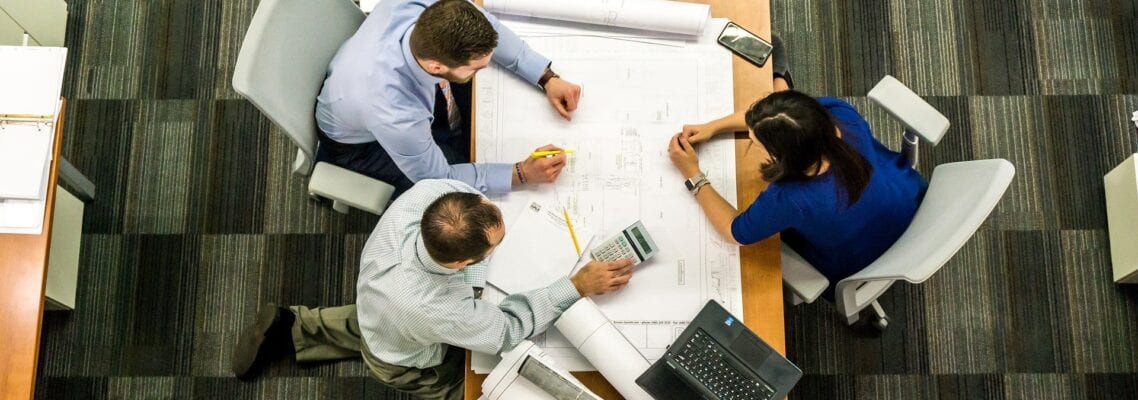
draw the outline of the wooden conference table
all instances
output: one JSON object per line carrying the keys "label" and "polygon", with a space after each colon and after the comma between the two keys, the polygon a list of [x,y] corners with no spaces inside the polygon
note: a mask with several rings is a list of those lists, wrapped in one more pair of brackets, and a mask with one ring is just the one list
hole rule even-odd
{"label": "wooden conference table", "polygon": [[40,334],[44,305],[46,277],[56,190],[65,107],[61,107],[55,126],[56,130],[46,200],[46,206],[42,233],[38,235],[0,234],[0,322],[0,399],[33,399],[37,368]]}
{"label": "wooden conference table", "polygon": [[[743,290],[744,314],[746,325],[779,351],[785,355],[785,342],[782,287],[780,264],[780,244],[777,236],[756,244],[743,247],[740,252]],[[770,38],[769,0],[711,0],[702,2],[711,4],[712,17],[729,19],[763,38]],[[734,77],[734,102],[736,110],[745,109],[761,96],[772,91],[773,80],[770,61],[760,69],[736,56],[733,61]],[[745,209],[766,186],[759,176],[756,152],[745,153],[747,141],[746,136],[736,136],[737,205]],[[606,399],[621,398],[615,389],[597,372],[574,372],[573,374],[596,393]],[[465,398],[469,400],[477,399],[481,392],[481,385],[487,375],[474,373],[470,368],[470,352],[467,351],[465,382]],[[472,142],[476,134],[472,131]],[[690,121],[696,123],[704,121]]]}

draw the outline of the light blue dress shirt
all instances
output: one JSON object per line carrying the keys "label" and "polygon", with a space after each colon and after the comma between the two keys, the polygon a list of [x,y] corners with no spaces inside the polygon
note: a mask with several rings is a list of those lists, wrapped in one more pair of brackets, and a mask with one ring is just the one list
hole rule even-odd
{"label": "light blue dress shirt", "polygon": [[581,296],[568,277],[562,277],[547,287],[508,296],[498,305],[474,298],[472,286],[485,287],[486,266],[484,262],[457,270],[444,267],[431,258],[422,241],[420,225],[425,209],[441,196],[453,192],[476,193],[475,189],[459,181],[427,179],[417,183],[386,210],[364,247],[357,286],[357,313],[361,335],[368,350],[382,361],[407,367],[426,368],[442,364],[447,344],[494,355],[513,348],[521,341],[544,331]]}
{"label": "light blue dress shirt", "polygon": [[[431,128],[435,103],[436,85],[443,79],[429,75],[416,61],[409,48],[410,34],[419,15],[436,0],[389,0],[380,3],[353,36],[346,41],[333,58],[322,90],[317,99],[316,117],[319,128],[330,138],[341,143],[354,144],[378,141],[405,175],[413,182],[430,178],[448,178],[465,182],[483,193],[500,194],[510,191],[513,168],[512,164],[449,164],[433,138]],[[535,85],[551,61],[529,48],[527,44],[490,14],[483,12],[499,35],[498,45],[491,58],[494,62]]]}

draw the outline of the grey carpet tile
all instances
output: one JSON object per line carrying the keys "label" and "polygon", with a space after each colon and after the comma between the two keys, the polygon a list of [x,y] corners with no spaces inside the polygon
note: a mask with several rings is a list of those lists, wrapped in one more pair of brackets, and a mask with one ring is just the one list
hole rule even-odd
{"label": "grey carpet tile", "polygon": [[916,0],[891,3],[889,26],[904,27],[893,31],[890,43],[893,47],[893,61],[891,70],[886,72],[905,82],[916,92],[933,96],[962,95],[971,60],[967,52],[968,46],[962,46],[959,40],[962,36],[958,31],[963,29],[958,8],[951,2],[931,2]]}
{"label": "grey carpet tile", "polygon": [[197,126],[199,113],[207,112],[197,100],[153,100],[140,102],[134,125],[126,184],[124,188],[126,195],[123,216],[125,233],[183,233],[191,221],[187,221],[191,197],[200,193],[195,186],[195,175],[202,171],[202,166],[199,162],[204,159],[209,149],[205,145],[208,139],[199,134]]}
{"label": "grey carpet tile", "polygon": [[929,357],[929,372],[936,374],[977,374],[996,373],[1006,370],[1006,362],[1003,356],[1005,331],[1003,327],[1007,279],[1002,267],[1006,262],[1000,250],[1003,246],[1000,236],[985,228],[977,233],[938,274],[921,284],[927,333],[922,340]]}
{"label": "grey carpet tile", "polygon": [[1078,381],[1074,380],[1072,376],[1063,374],[1009,374],[1004,376],[1005,388],[1004,397],[1009,400],[1057,400],[1082,398],[1082,388]]}
{"label": "grey carpet tile", "polygon": [[928,375],[858,375],[855,380],[857,398],[889,400],[902,400],[932,398],[936,396],[937,391],[935,379]]}
{"label": "grey carpet tile", "polygon": [[1138,291],[1113,285],[1102,285],[1113,278],[1109,256],[1101,250],[1107,248],[1107,239],[1104,232],[1097,230],[1084,231],[1062,231],[1060,239],[1063,250],[1062,270],[1065,291],[1063,300],[1070,316],[1069,328],[1071,332],[1073,371],[1079,373],[1138,372],[1138,351],[1117,351],[1127,345],[1138,342]]}
{"label": "grey carpet tile", "polygon": [[84,217],[84,233],[117,233],[123,231],[124,204],[127,197],[125,190],[116,190],[126,186],[127,176],[124,172],[130,168],[131,147],[137,110],[137,102],[128,100],[80,100],[69,100],[66,107],[65,126],[61,153],[96,186],[98,201],[86,205]]}
{"label": "grey carpet tile", "polygon": [[[1108,19],[1091,19],[1049,19],[1033,21],[1036,63],[1039,67],[1037,77],[1043,84],[1041,93],[1047,95],[1053,94],[1064,95],[1113,93],[1119,82],[1115,49],[1107,44],[1113,37],[1113,29]],[[1063,42],[1079,44],[1070,46],[1056,45]]]}
{"label": "grey carpet tile", "polygon": [[968,76],[971,81],[967,86],[972,94],[985,95],[1017,95],[1039,93],[1034,80],[1036,67],[1032,31],[1029,24],[1030,13],[1026,9],[1031,1],[1011,1],[989,2],[978,1],[957,3],[963,13],[961,17],[962,28],[959,36],[944,41],[954,41],[969,55]]}
{"label": "grey carpet tile", "polygon": [[1003,233],[1005,260],[1016,260],[1007,264],[1007,313],[999,320],[1005,327],[1004,348],[1008,362],[1007,370],[1011,372],[1038,373],[1071,372],[1069,318],[1064,302],[1061,269],[1061,250],[1059,236],[1055,231],[1007,231]]}
{"label": "grey carpet tile", "polygon": [[1048,157],[1046,136],[1040,134],[1046,127],[1044,119],[1044,109],[1040,98],[1032,96],[969,97],[969,110],[971,121],[973,154],[976,159],[1004,158],[1011,162],[1020,172],[989,219],[995,229],[1057,229],[1058,221],[1051,194],[1056,190],[1052,175],[1040,172],[1049,170],[1053,165]]}
{"label": "grey carpet tile", "polygon": [[247,233],[256,234],[263,231],[265,208],[267,204],[265,177],[267,173],[268,122],[249,102],[241,100],[216,100],[210,110],[209,121],[204,130],[210,140],[207,164],[201,167],[204,171],[204,184],[199,192],[206,198],[200,203],[205,208],[196,214],[203,216],[201,231],[207,234]]}
{"label": "grey carpet tile", "polygon": [[192,392],[193,379],[186,377],[123,377],[107,379],[107,399],[167,399],[184,398]]}

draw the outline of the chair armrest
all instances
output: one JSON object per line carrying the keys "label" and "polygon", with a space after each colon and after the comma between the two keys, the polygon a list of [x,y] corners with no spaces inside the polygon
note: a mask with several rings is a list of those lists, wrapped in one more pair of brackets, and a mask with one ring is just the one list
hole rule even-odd
{"label": "chair armrest", "polygon": [[325,162],[321,162],[316,164],[309,181],[308,188],[309,194],[328,198],[355,208],[370,212],[377,215],[382,215],[394,191],[394,187],[376,179]]}
{"label": "chair armrest", "polygon": [[898,120],[908,129],[915,133],[927,142],[935,146],[939,142],[950,126],[948,119],[931,105],[894,77],[887,75],[867,94],[871,100],[882,107],[891,115]]}
{"label": "chair armrest", "polygon": [[784,244],[781,248],[781,260],[782,278],[785,286],[806,303],[811,303],[821,296],[829,284],[827,278],[815,269],[800,255]]}

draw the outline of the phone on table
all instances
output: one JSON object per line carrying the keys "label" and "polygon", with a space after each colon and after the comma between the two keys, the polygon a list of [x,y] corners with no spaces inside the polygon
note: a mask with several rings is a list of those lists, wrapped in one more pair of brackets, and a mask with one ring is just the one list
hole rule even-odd
{"label": "phone on table", "polygon": [[718,43],[757,66],[763,66],[769,58],[773,49],[773,45],[769,42],[746,30],[733,22],[728,21],[725,27],[718,38]]}

